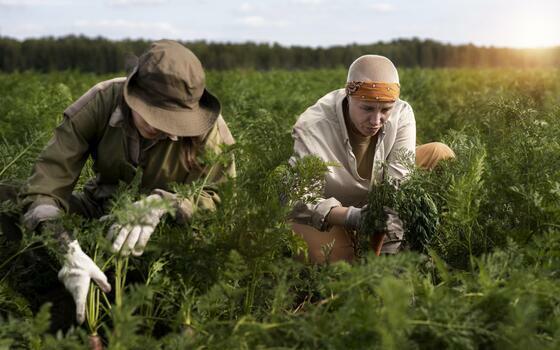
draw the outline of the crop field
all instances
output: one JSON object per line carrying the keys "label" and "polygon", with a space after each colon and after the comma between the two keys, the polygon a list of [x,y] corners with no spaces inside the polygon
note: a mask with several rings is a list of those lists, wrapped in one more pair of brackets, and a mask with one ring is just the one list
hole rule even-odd
{"label": "crop field", "polygon": [[[394,256],[377,256],[363,248],[356,263],[334,263],[315,267],[293,259],[306,245],[293,234],[286,219],[292,202],[309,182],[322,177],[325,167],[311,159],[295,169],[286,166],[292,150],[291,128],[299,114],[327,92],[344,86],[346,75],[345,69],[300,71],[240,71],[208,72],[208,88],[222,100],[222,113],[237,142],[225,154],[235,156],[238,178],[220,186],[222,202],[216,213],[197,213],[190,224],[182,227],[169,220],[158,226],[143,256],[126,258],[111,255],[105,236],[109,223],[64,217],[85,250],[106,273],[114,290],[105,296],[93,283],[88,297],[86,323],[64,331],[49,330],[49,317],[61,311],[44,302],[49,286],[57,285],[58,257],[48,253],[49,237],[24,232],[22,241],[15,244],[0,233],[0,349],[87,349],[89,335],[98,333],[107,349],[560,349],[560,70],[401,69],[402,99],[410,103],[415,111],[418,143],[445,141],[458,156],[430,173],[415,169],[401,192],[385,199],[402,209],[411,250]],[[34,161],[61,119],[63,110],[96,82],[114,77],[65,72],[0,74],[0,182],[21,185],[29,175]],[[123,184],[113,215],[122,215],[138,197],[133,184]],[[178,193],[195,194],[200,183],[177,186]],[[89,162],[81,174],[77,189],[94,173]],[[5,213],[18,211],[17,205],[4,202],[0,208]]]}

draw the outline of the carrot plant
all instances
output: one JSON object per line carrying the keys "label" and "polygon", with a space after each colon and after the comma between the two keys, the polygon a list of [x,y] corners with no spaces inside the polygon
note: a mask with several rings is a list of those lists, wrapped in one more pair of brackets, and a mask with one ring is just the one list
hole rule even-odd
{"label": "carrot plant", "polygon": [[[429,172],[414,168],[407,182],[377,184],[371,192],[369,226],[380,226],[379,209],[388,204],[399,212],[404,222],[406,238],[411,250],[395,256],[375,257],[365,243],[356,262],[311,266],[295,262],[293,256],[305,251],[305,244],[292,233],[287,221],[291,206],[304,196],[321,196],[323,174],[332,166],[312,157],[288,166],[292,150],[290,131],[298,115],[327,92],[343,86],[346,71],[342,69],[312,71],[238,71],[208,72],[209,88],[221,98],[224,116],[237,142],[219,155],[207,155],[212,162],[226,161],[221,156],[235,156],[238,178],[212,188],[220,193],[221,202],[215,213],[197,211],[186,225],[177,223],[171,214],[159,224],[142,257],[112,257],[105,237],[109,223],[139,221],[143,213],[135,212],[130,204],[142,197],[134,183],[124,187],[114,202],[111,221],[77,220],[72,225],[83,249],[103,267],[115,292],[105,295],[92,286],[88,302],[88,324],[57,333],[49,330],[49,315],[59,311],[36,303],[37,291],[56,280],[57,263],[38,256],[40,244],[20,252],[6,241],[6,233],[0,232],[0,348],[78,349],[87,344],[87,334],[96,332],[110,349],[258,348],[399,349],[438,348],[469,349],[491,348],[560,349],[560,147],[559,70],[432,70],[410,69],[400,71],[403,99],[410,103],[415,113],[419,142],[444,141],[458,156]],[[72,72],[47,74],[29,73],[0,74],[0,168],[3,182],[22,184],[50,131],[59,121],[62,110],[97,81],[110,78]],[[208,183],[204,181],[173,187],[180,196],[195,198]],[[93,172],[89,164],[78,181],[78,189]],[[14,206],[5,202],[0,210],[13,213]],[[16,248],[25,248],[29,242],[24,239]]]}

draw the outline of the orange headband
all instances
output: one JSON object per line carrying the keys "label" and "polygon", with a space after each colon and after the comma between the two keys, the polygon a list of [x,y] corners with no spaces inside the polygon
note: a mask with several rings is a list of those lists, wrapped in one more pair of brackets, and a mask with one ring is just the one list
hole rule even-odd
{"label": "orange headband", "polygon": [[385,102],[393,102],[398,99],[400,92],[400,85],[396,83],[370,82],[351,81],[346,84],[346,92],[348,96],[355,96],[361,100]]}

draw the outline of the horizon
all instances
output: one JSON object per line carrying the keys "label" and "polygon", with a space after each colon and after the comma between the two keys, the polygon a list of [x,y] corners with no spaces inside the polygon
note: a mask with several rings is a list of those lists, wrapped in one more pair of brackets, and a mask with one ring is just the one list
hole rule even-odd
{"label": "horizon", "polygon": [[[450,3],[437,0],[426,0],[421,3],[403,0],[379,1],[356,0],[350,1],[322,0],[214,1],[202,0],[197,2],[172,0],[106,0],[97,2],[60,0],[0,0],[0,36],[21,40],[72,35],[93,38],[100,36],[109,40],[154,40],[166,38],[184,41],[201,41],[236,44],[250,42],[261,44],[323,48],[356,44],[361,45],[405,39],[432,40],[445,45],[473,45],[479,47],[522,49],[546,49],[560,46],[560,22],[556,18],[560,10],[560,3],[553,0],[535,0],[528,4],[523,1],[508,1],[458,0]],[[369,32],[363,28],[373,28]]]}
{"label": "horizon", "polygon": [[90,36],[83,34],[75,34],[71,33],[58,36],[49,35],[33,37],[29,37],[22,39],[8,36],[0,35],[0,39],[14,40],[19,42],[23,42],[27,40],[41,40],[52,39],[57,40],[72,37],[82,37],[90,40],[94,40],[98,39],[105,40],[112,42],[131,41],[145,41],[147,42],[166,39],[174,40],[186,43],[193,42],[204,42],[207,44],[224,44],[239,45],[248,44],[273,46],[278,45],[284,48],[297,47],[316,49],[327,49],[337,47],[345,47],[354,45],[361,46],[384,44],[390,44],[399,41],[410,41],[417,40],[421,42],[431,41],[437,44],[454,46],[454,47],[471,45],[477,48],[488,49],[501,49],[525,51],[541,51],[552,50],[560,48],[560,44],[550,46],[538,47],[511,47],[491,45],[478,45],[474,43],[453,43],[440,41],[432,38],[406,37],[402,37],[373,42],[337,44],[326,46],[298,45],[288,45],[276,42],[261,42],[252,40],[238,41],[217,41],[205,39],[198,39],[186,40],[179,38],[141,38],[129,38],[125,37],[118,39],[113,39],[99,35],[95,36]]}

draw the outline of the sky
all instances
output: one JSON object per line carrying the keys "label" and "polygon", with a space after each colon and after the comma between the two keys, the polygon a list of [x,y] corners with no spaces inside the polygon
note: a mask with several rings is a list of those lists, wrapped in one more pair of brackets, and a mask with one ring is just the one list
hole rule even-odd
{"label": "sky", "polygon": [[0,0],[0,35],[19,39],[80,34],[92,37],[100,36],[115,40],[127,38],[159,39],[164,38],[188,41],[202,39],[215,42],[243,42],[247,41],[318,47],[356,43],[364,44],[403,38],[434,39],[443,43],[522,48],[560,46],[560,0],[446,0],[391,0],[379,1],[357,0],[262,0],[258,1],[210,0],[187,1],[167,0]]}

